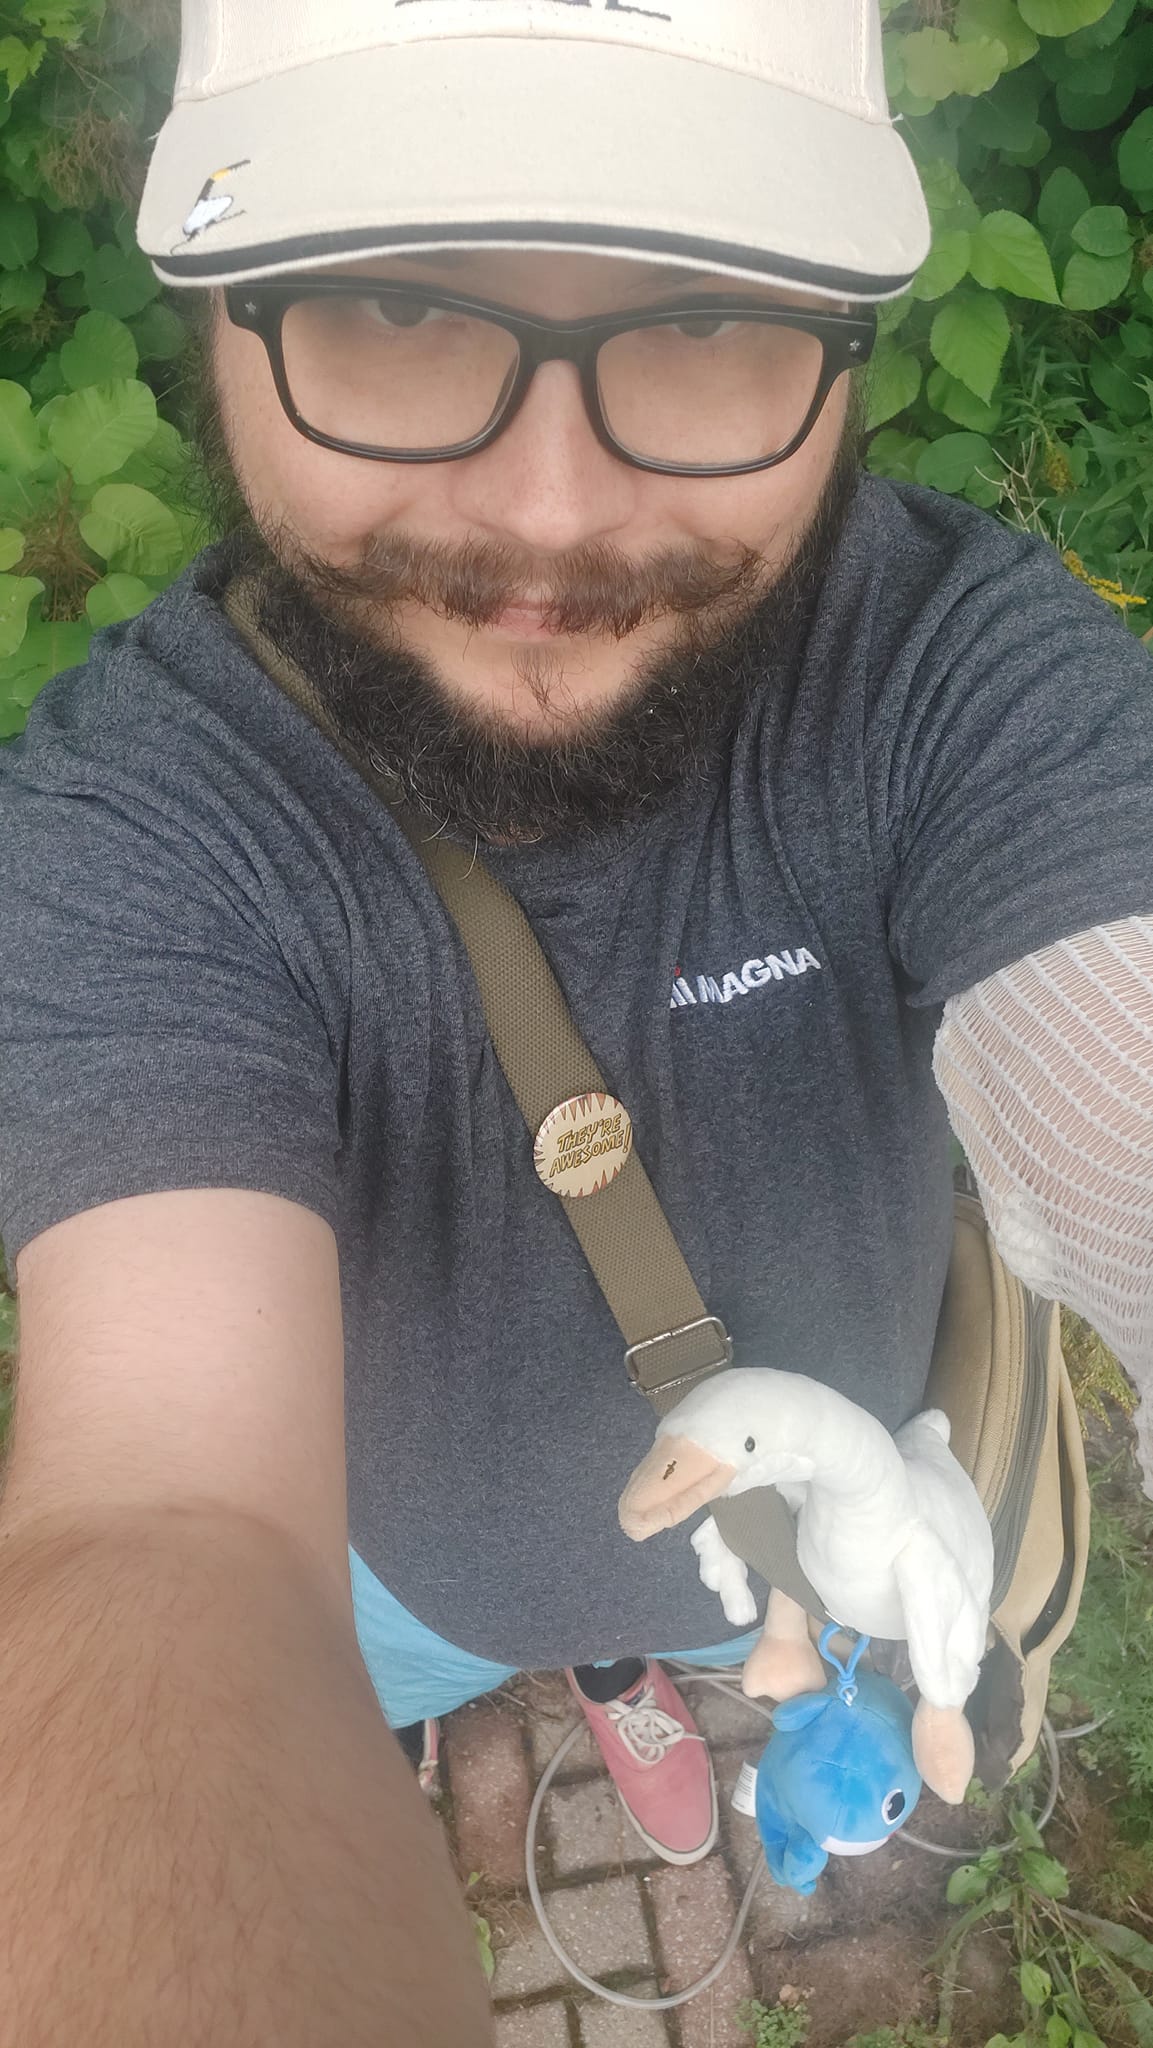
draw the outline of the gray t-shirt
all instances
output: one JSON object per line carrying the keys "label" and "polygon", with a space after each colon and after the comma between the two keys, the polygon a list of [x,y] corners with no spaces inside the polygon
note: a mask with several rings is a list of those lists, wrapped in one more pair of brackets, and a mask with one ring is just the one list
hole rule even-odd
{"label": "gray t-shirt", "polygon": [[[129,1193],[215,1184],[269,1190],[316,1209],[335,1229],[343,1269],[352,1540],[369,1565],[421,1620],[466,1648],[515,1665],[554,1665],[730,1635],[681,1530],[634,1547],[617,1528],[616,1497],[652,1437],[652,1413],[625,1380],[621,1340],[558,1202],[534,1175],[529,1138],[493,1055],[463,951],[411,848],[367,785],[242,649],[212,595],[220,559],[210,552],[140,619],[97,636],[89,663],[45,688],[21,741],[0,752],[0,1228],[10,1255],[65,1215]],[[735,1335],[737,1362],[799,1370],[835,1384],[894,1425],[919,1405],[952,1234],[947,1122],[929,1062],[943,1000],[1013,959],[1089,925],[1153,909],[1153,670],[1144,651],[1045,546],[946,496],[864,480],[806,641],[789,675],[760,690],[715,787],[574,853],[547,846],[492,854],[492,864],[524,905],[606,1077],[634,1114],[637,1142],[705,1300]]]}

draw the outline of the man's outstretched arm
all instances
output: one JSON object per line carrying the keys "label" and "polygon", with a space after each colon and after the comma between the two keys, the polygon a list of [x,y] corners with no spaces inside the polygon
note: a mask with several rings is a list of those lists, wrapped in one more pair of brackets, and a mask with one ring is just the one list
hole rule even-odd
{"label": "man's outstretched arm", "polygon": [[83,2040],[92,2048],[322,2048],[485,2044],[491,2039],[487,1997],[442,1839],[383,1720],[356,1648],[345,1547],[341,1324],[336,1249],[329,1227],[293,1203],[238,1191],[206,1190],[137,1197],[79,1215],[32,1241],[20,1257],[21,1373],[16,1434],[0,1529],[0,2039],[40,2048]]}
{"label": "man's outstretched arm", "polygon": [[1064,1302],[1088,1319],[1130,1372],[1142,1397],[1137,1419],[1138,1445],[1147,1492],[1153,1497],[1153,918],[1132,917],[1075,934],[1008,966],[946,1003],[935,1047],[934,1072],[977,1181],[995,1240],[1006,1262],[1036,1293]]}

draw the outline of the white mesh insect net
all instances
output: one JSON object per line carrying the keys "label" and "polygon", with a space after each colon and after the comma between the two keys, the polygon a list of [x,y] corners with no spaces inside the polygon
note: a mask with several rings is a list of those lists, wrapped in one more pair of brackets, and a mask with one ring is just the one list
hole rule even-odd
{"label": "white mesh insect net", "polygon": [[972,1165],[998,1249],[1012,1270],[1039,1295],[1064,1302],[1086,1318],[1116,1354],[1143,1396],[1137,1431],[1146,1491],[1153,1497],[1153,918],[1140,917],[1089,930],[1020,960],[947,1003],[935,1046],[934,1071],[954,1128]]}

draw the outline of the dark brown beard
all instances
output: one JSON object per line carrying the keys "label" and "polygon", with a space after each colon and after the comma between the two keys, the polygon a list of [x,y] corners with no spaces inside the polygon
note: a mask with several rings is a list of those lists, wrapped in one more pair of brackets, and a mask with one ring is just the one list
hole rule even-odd
{"label": "dark brown beard", "polygon": [[[856,489],[860,470],[861,408],[852,403],[832,473],[798,546],[766,589],[764,559],[750,549],[669,551],[637,566],[615,548],[599,545],[577,551],[546,571],[498,545],[428,546],[395,532],[376,536],[355,568],[341,568],[309,555],[290,532],[266,517],[259,526],[237,494],[218,408],[206,398],[200,417],[200,455],[221,522],[231,530],[221,572],[257,574],[262,590],[262,624],[274,642],[308,673],[339,736],[354,755],[366,760],[438,826],[494,844],[581,839],[645,817],[715,777],[756,690],[792,670]],[[388,631],[388,610],[415,601],[444,617],[483,626],[529,592],[549,605],[549,623],[558,631],[626,638],[642,625],[667,616],[676,622],[675,643],[639,667],[610,708],[580,718],[566,694],[564,657],[549,647],[526,646],[515,657],[516,674],[546,716],[545,736],[528,736],[507,721],[483,718],[423,659]]]}

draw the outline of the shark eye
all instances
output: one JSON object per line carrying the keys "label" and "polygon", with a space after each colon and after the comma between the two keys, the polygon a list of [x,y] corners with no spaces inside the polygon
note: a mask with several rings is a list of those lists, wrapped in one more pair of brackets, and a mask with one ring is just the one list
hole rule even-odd
{"label": "shark eye", "polygon": [[882,1817],[887,1825],[893,1825],[901,1816],[904,1812],[906,1807],[906,1796],[901,1790],[893,1790],[884,1800],[882,1806]]}
{"label": "shark eye", "polygon": [[744,1449],[748,1453],[754,1453],[757,1447],[755,1438],[751,1436],[745,1439]]}

